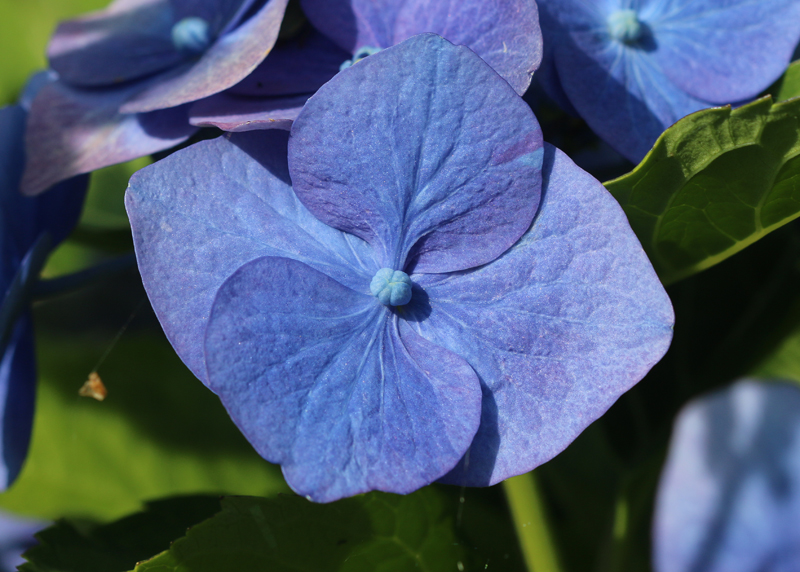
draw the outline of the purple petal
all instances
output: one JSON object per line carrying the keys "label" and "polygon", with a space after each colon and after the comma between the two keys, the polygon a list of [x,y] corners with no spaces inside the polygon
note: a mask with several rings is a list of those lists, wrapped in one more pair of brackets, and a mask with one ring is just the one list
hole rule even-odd
{"label": "purple petal", "polygon": [[36,377],[36,366],[33,335],[30,316],[26,313],[17,324],[9,344],[4,348],[0,362],[0,426],[2,430],[0,442],[0,491],[8,488],[18,475],[26,458],[32,428]]}
{"label": "purple petal", "polygon": [[477,266],[495,258],[515,242],[528,227],[538,204],[542,150],[541,132],[533,114],[517,94],[468,48],[456,47],[434,34],[425,34],[375,54],[344,70],[311,97],[293,126],[289,149],[289,161],[295,192],[314,215],[331,226],[359,236],[373,245],[383,266],[400,269],[408,265],[420,272],[445,272]]}
{"label": "purple petal", "polygon": [[342,63],[351,58],[350,54],[337,46],[317,31],[310,29],[296,37],[276,46],[265,60],[249,75],[230,89],[228,93],[253,97],[294,96],[301,94],[312,94],[339,72]]}
{"label": "purple petal", "polygon": [[194,103],[189,112],[190,124],[201,127],[216,127],[224,131],[235,132],[269,129],[278,129],[289,130],[308,99],[308,95],[273,98],[251,98],[233,95],[229,92],[224,92]]}
{"label": "purple petal", "polygon": [[61,23],[58,27],[48,47],[48,57],[52,68],[57,71],[61,79],[75,86],[89,87],[96,86],[110,86],[150,75],[173,67],[186,59],[174,48],[171,37],[171,29],[175,21],[173,11],[168,0],[139,0],[135,2],[118,2],[107,9]]}
{"label": "purple petal", "polygon": [[536,3],[529,0],[508,0],[501,2],[488,2],[484,0],[444,0],[432,3],[428,0],[413,0],[402,2],[393,0],[303,0],[303,7],[313,25],[351,53],[364,46],[385,48],[399,43],[417,34],[429,32],[438,34],[456,45],[465,45],[477,53],[522,95],[528,88],[533,72],[538,68],[542,54],[542,40]]}
{"label": "purple petal", "polygon": [[[45,195],[33,198],[23,196],[19,191],[25,161],[24,144],[25,123],[27,114],[21,104],[0,109],[0,281],[9,279],[15,272],[25,254],[42,232],[48,232],[53,246],[61,242],[75,226],[79,218],[89,177],[83,176],[69,179],[51,189]],[[7,283],[0,286],[0,291],[4,291]]]}
{"label": "purple petal", "polygon": [[266,56],[275,44],[288,0],[269,0],[258,12],[233,31],[218,38],[206,52],[194,64],[178,75],[157,83],[148,89],[135,95],[120,108],[123,113],[139,113],[172,107],[201,99],[222,91],[234,85],[251,73]]}
{"label": "purple petal", "polygon": [[280,256],[299,260],[323,272],[350,287],[369,291],[369,281],[379,268],[373,260],[368,246],[358,239],[330,228],[313,217],[297,199],[291,189],[286,161],[287,131],[254,131],[199,143],[180,151],[136,173],[131,179],[126,198],[126,205],[132,228],[140,273],[152,304],[167,335],[179,355],[198,378],[206,380],[202,346],[205,327],[214,297],[224,281],[242,264],[261,256]]}
{"label": "purple petal", "polygon": [[794,0],[773,0],[754,2],[750,0],[706,0],[687,2],[661,15],[654,15],[652,25],[659,45],[653,56],[658,66],[672,83],[696,98],[720,104],[732,103],[755,97],[774,82],[784,71],[800,38],[800,3]]}
{"label": "purple petal", "polygon": [[421,335],[465,358],[482,380],[483,402],[481,425],[466,459],[447,476],[445,481],[481,487],[531,470],[556,455],[611,406],[620,395],[641,379],[666,351],[671,341],[674,318],[670,302],[618,204],[600,183],[573,164],[565,154],[546,145],[542,206],[528,233],[500,258],[476,270],[445,275],[411,276],[432,300],[427,306],[423,297],[413,294],[411,314]]}
{"label": "purple petal", "polygon": [[372,296],[351,290],[325,275],[301,263],[289,259],[265,257],[246,264],[223,285],[216,299],[207,331],[206,346],[210,387],[217,392],[236,423],[261,455],[282,465],[288,483],[296,492],[320,503],[371,490],[407,493],[432,482],[453,467],[469,446],[480,418],[480,390],[476,376],[463,359],[422,339]]}
{"label": "purple petal", "polygon": [[187,109],[183,107],[144,114],[122,114],[118,112],[119,105],[128,98],[135,87],[120,88],[115,90],[80,91],[67,87],[62,81],[45,86],[34,100],[28,120],[26,143],[28,162],[23,180],[22,189],[25,194],[34,195],[67,178],[170,148],[187,139],[197,128],[188,124]]}
{"label": "purple petal", "polygon": [[668,456],[661,478],[657,497],[653,531],[654,567],[658,572],[762,572],[791,572],[800,562],[800,399],[800,390],[794,385],[742,380],[730,387],[692,402],[682,410],[675,424]]}

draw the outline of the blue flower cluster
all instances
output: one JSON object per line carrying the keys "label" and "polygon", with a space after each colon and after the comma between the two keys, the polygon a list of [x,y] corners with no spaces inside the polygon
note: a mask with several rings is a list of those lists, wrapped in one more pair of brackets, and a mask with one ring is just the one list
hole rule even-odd
{"label": "blue flower cluster", "polygon": [[[302,0],[298,5],[286,0],[116,0],[105,10],[60,24],[47,50],[54,75],[29,102],[2,111],[0,136],[3,310],[13,302],[16,276],[40,270],[33,263],[41,236],[57,243],[75,223],[85,181],[74,176],[177,146],[205,126],[229,132],[177,151],[132,176],[126,198],[139,268],[153,308],[174,348],[193,373],[220,398],[236,424],[263,458],[281,465],[289,486],[311,500],[325,502],[372,490],[407,493],[435,481],[483,487],[529,471],[557,455],[659,361],[671,342],[674,317],[670,301],[617,203],[599,182],[544,140],[537,118],[521,96],[538,80],[551,96],[629,158],[639,160],[668,125],[699,108],[752,99],[782,73],[800,36],[800,3],[792,0],[602,0],[443,1],[415,0]],[[7,327],[0,377],[4,430],[19,432],[1,451],[9,483],[20,467],[29,430],[33,365],[28,313],[18,311]],[[22,135],[27,111],[26,168],[22,176]]]}

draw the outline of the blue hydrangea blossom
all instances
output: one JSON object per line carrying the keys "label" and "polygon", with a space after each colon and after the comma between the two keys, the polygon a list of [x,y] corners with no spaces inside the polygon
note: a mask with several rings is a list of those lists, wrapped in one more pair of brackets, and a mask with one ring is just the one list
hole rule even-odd
{"label": "blue hydrangea blossom", "polygon": [[637,162],[645,156],[663,130],[682,117],[707,107],[745,101],[758,95],[783,73],[800,38],[800,4],[794,0],[606,0],[595,2],[580,0],[539,0],[542,31],[545,39],[545,53],[542,67],[537,75],[548,93],[567,110],[581,116],[596,133],[629,159]]}
{"label": "blue hydrangea blossom", "polygon": [[425,33],[384,50],[341,72],[311,97],[290,131],[252,131],[199,143],[135,174],[126,197],[142,279],[161,324],[182,359],[220,398],[239,427],[263,457],[281,465],[290,487],[316,501],[328,501],[373,489],[405,493],[438,479],[470,485],[487,485],[530,470],[561,451],[662,356],[670,341],[673,316],[669,301],[617,203],[600,184],[543,141],[534,115],[512,88],[472,51]]}
{"label": "blue hydrangea blossom", "polygon": [[37,278],[47,254],[72,230],[79,217],[88,180],[84,175],[59,184],[42,197],[26,198],[19,191],[25,157],[23,139],[26,119],[32,93],[42,86],[44,80],[41,76],[32,81],[20,104],[0,109],[0,291],[4,292],[0,307],[0,411],[0,426],[2,430],[0,441],[0,488],[4,489],[10,485],[19,473],[27,453],[33,417],[36,371],[33,334],[28,291]]}
{"label": "blue hydrangea blossom", "polygon": [[23,192],[33,195],[68,177],[170,148],[188,138],[197,129],[189,124],[186,104],[227,89],[247,76],[267,55],[276,41],[288,0],[117,0],[104,10],[61,23],[48,46],[48,60],[60,79],[44,89],[33,102],[27,138],[29,165],[23,180]]}
{"label": "blue hydrangea blossom", "polygon": [[520,96],[526,91],[542,57],[542,42],[536,2],[532,0],[507,0],[500,3],[482,0],[342,0],[302,0],[302,6],[312,25],[295,39],[277,47],[253,73],[228,91],[198,102],[189,110],[193,125],[214,126],[231,132],[270,128],[289,128],[309,96],[344,67],[419,33],[436,33],[455,44],[470,47],[511,84]]}
{"label": "blue hydrangea blossom", "polygon": [[722,390],[696,400],[684,407],[675,424],[668,457],[659,485],[653,531],[654,567],[657,572],[790,572],[800,569],[800,389],[794,383],[777,383],[746,379]]}

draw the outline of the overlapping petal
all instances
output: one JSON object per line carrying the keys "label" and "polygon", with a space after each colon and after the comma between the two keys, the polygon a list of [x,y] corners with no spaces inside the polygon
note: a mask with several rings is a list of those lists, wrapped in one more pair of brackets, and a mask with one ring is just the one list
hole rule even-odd
{"label": "overlapping petal", "polygon": [[465,460],[444,480],[474,486],[488,485],[532,469],[556,455],[647,373],[666,351],[671,340],[674,319],[671,304],[618,204],[600,183],[577,167],[562,152],[546,145],[542,204],[530,230],[502,257],[475,270],[445,275],[412,275],[431,302],[414,295],[409,318],[421,335],[465,358],[481,379],[483,390],[481,426]]}
{"label": "overlapping petal", "polygon": [[294,96],[302,94],[311,95],[338,72],[342,63],[351,58],[350,54],[340,48],[330,40],[315,30],[308,28],[297,36],[275,46],[268,57],[250,74],[227,92],[232,94],[255,97]]}
{"label": "overlapping petal", "polygon": [[[27,289],[36,279],[49,249],[65,238],[78,220],[88,180],[85,176],[64,181],[44,197],[28,198],[18,193],[25,159],[23,139],[27,112],[21,104],[0,109],[0,294],[0,418],[0,488],[4,489],[10,485],[19,473],[27,453],[32,425],[36,375],[33,333],[29,307],[30,301]],[[26,89],[29,94],[42,85],[42,77],[36,77]]]}
{"label": "overlapping petal", "polygon": [[251,98],[244,96],[239,96],[224,92],[199,101],[191,106],[189,114],[191,124],[200,127],[216,127],[227,132],[237,132],[268,129],[278,129],[289,130],[308,99],[307,95],[271,98]]}
{"label": "overlapping petal", "polygon": [[269,0],[255,14],[234,30],[217,38],[210,47],[200,58],[174,76],[155,83],[147,89],[131,97],[119,110],[123,113],[140,113],[173,107],[218,93],[236,84],[252,72],[271,50],[276,42],[288,0]]}
{"label": "overlapping petal", "polygon": [[48,47],[48,57],[51,67],[58,72],[61,79],[75,86],[91,87],[118,84],[147,76],[168,69],[186,59],[174,48],[171,37],[171,28],[176,21],[173,8],[168,0],[137,0],[133,2],[116,2],[107,9],[61,23],[56,30]]}
{"label": "overlapping petal", "polygon": [[654,567],[658,572],[756,572],[765,571],[786,572],[797,569],[800,558],[800,418],[800,390],[793,384],[788,384],[742,380],[730,387],[694,401],[682,410],[675,424],[669,453],[659,486],[653,529]]}
{"label": "overlapping petal", "polygon": [[370,57],[341,72],[310,99],[293,126],[289,149],[289,163],[295,192],[314,215],[327,224],[360,237],[373,245],[382,266],[399,269],[410,263],[418,272],[444,272],[473,267],[490,261],[511,246],[528,227],[538,206],[542,152],[541,132],[533,114],[512,89],[469,49],[456,47],[434,34],[422,34]]}
{"label": "overlapping petal", "polygon": [[528,89],[533,72],[538,68],[542,53],[542,43],[536,3],[528,0],[514,0],[499,2],[488,2],[484,0],[443,0],[433,3],[427,0],[415,0],[400,2],[393,0],[303,0],[302,4],[312,24],[343,48],[352,53],[364,46],[384,48],[397,44],[417,34],[429,32],[438,34],[457,45],[465,45],[477,53],[521,95]]}
{"label": "overlapping petal", "polygon": [[185,140],[198,129],[188,123],[186,106],[142,114],[124,114],[119,112],[119,107],[138,87],[129,86],[112,90],[76,90],[59,81],[45,86],[33,101],[28,123],[26,147],[28,161],[22,185],[23,193],[34,196],[58,182],[74,176],[164,150]]}
{"label": "overlapping petal", "polygon": [[463,359],[421,338],[371,295],[353,290],[302,263],[283,258],[266,257],[244,265],[220,288],[208,326],[206,346],[210,387],[217,392],[241,430],[264,458],[282,465],[287,481],[295,491],[323,503],[373,489],[407,494],[449,471],[468,447],[480,419],[480,388],[475,374]]}
{"label": "overlapping petal", "polygon": [[325,273],[346,286],[368,292],[369,280],[379,268],[366,244],[354,237],[330,228],[311,215],[292,192],[286,160],[287,133],[283,131],[254,131],[196,144],[142,170],[132,177],[126,197],[126,205],[133,230],[139,268],[153,306],[169,339],[182,359],[201,380],[206,380],[202,341],[213,299],[223,282],[238,268],[249,261],[262,256],[281,256],[301,261]]}

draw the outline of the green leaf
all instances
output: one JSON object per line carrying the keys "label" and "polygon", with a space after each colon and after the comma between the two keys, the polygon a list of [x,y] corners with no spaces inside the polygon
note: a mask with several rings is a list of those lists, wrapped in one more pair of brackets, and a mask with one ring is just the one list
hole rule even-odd
{"label": "green leaf", "polygon": [[188,528],[216,514],[220,508],[220,497],[193,496],[176,498],[148,503],[144,511],[107,525],[62,520],[37,534],[39,543],[24,554],[28,562],[20,567],[20,572],[118,572],[132,568],[139,562],[167,549],[174,539],[183,536]]}
{"label": "green leaf", "polygon": [[775,101],[783,101],[795,97],[800,96],[800,61],[796,61],[789,65],[785,73],[766,91],[774,97]]}
{"label": "green leaf", "polygon": [[[98,307],[115,326],[107,330],[94,327],[81,335],[81,313],[70,314],[75,298],[61,298],[48,305],[56,323],[64,323],[60,332],[40,315],[38,325],[49,333],[39,335],[40,373],[32,442],[27,461],[15,485],[0,496],[0,506],[18,513],[51,519],[74,515],[107,521],[138,510],[144,500],[181,494],[212,493],[269,495],[288,490],[277,466],[265,462],[251,447],[231,421],[217,398],[186,369],[160,331],[141,325],[149,316],[135,320],[116,345],[110,344],[132,310],[121,305],[122,279],[85,294],[101,302],[103,296],[111,298],[107,307]],[[108,347],[111,352],[98,370],[109,392],[103,403],[78,395],[79,389]]]}
{"label": "green leaf", "polygon": [[75,16],[83,12],[102,8],[108,4],[108,0],[0,0],[0,54],[5,54],[0,59],[0,106],[12,103],[30,74],[46,67],[46,45],[58,21]]}
{"label": "green leaf", "polygon": [[645,159],[630,173],[607,183],[607,187],[623,207],[634,230],[663,282],[668,284],[717,264],[800,215],[800,98],[774,104],[769,96],[734,110],[729,107],[707,109],[687,116],[665,131]]}
{"label": "green leaf", "polygon": [[[491,569],[519,570],[518,559],[497,557],[490,546],[488,553],[471,544],[463,534],[463,507],[452,487],[432,486],[404,496],[375,492],[323,505],[313,503],[295,495],[280,495],[274,498],[234,497],[219,497],[184,497],[150,503],[145,511],[106,525],[64,520],[38,534],[40,545],[29,550],[25,556],[29,561],[21,572],[117,572],[134,569],[138,572],[202,572],[237,571],[382,572],[415,570],[437,572],[441,570],[468,571]],[[497,524],[491,517],[482,524],[487,530]]]}
{"label": "green leaf", "polygon": [[324,572],[328,571],[403,572],[414,570],[437,572],[443,570],[478,570],[478,565],[471,562],[472,552],[460,540],[455,531],[455,510],[435,488],[426,488],[407,496],[373,493],[324,505],[314,504],[300,497],[285,495],[272,499],[237,497],[223,499],[221,512],[213,518],[194,527],[166,551],[135,568],[136,572],[216,572],[233,569],[238,572],[261,571]]}

